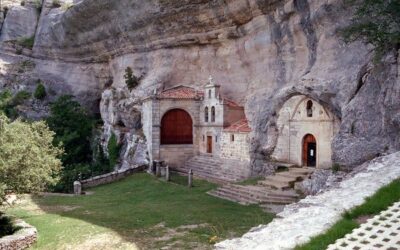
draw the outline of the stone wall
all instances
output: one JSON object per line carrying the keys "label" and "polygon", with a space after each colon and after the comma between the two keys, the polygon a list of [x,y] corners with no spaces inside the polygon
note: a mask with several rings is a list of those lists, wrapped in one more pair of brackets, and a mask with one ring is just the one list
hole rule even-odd
{"label": "stone wall", "polygon": [[0,238],[0,250],[18,250],[25,249],[29,247],[36,242],[37,238],[37,229],[32,226],[21,220],[17,220],[15,224],[15,226],[20,227],[22,228],[16,232],[12,235],[7,236]]}
{"label": "stone wall", "polygon": [[182,166],[185,162],[195,155],[194,146],[192,145],[160,145],[160,159],[166,163],[168,165],[172,167],[178,167]]}
{"label": "stone wall", "polygon": [[113,171],[113,172],[102,175],[97,176],[84,180],[80,181],[82,186],[82,188],[87,188],[94,187],[100,185],[114,182],[124,178],[128,176],[141,171],[145,169],[148,166],[135,166],[130,168]]}
{"label": "stone wall", "polygon": [[[236,159],[242,161],[249,161],[250,159],[249,148],[249,134],[247,133],[240,133],[224,132],[222,133],[221,144],[221,158],[232,159]],[[232,136],[234,136],[234,140],[232,142]]]}

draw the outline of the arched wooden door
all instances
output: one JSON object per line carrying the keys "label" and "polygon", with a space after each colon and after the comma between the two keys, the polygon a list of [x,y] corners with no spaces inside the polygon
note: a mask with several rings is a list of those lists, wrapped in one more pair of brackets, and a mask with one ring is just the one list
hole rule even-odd
{"label": "arched wooden door", "polygon": [[191,116],[185,111],[181,109],[174,109],[169,111],[162,117],[161,124],[161,144],[193,144],[193,124]]}
{"label": "arched wooden door", "polygon": [[306,166],[314,167],[316,166],[317,158],[317,145],[316,140],[314,136],[310,134],[308,134],[304,136],[303,141],[303,158],[303,165]]}

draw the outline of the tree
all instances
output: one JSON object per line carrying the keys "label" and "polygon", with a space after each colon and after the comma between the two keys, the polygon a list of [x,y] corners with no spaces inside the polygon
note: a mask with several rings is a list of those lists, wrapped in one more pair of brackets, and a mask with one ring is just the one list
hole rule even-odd
{"label": "tree", "polygon": [[354,17],[353,17],[349,26],[342,30],[343,39],[347,42],[352,42],[358,40],[374,45],[375,55],[375,59],[380,59],[384,53],[393,49],[399,49],[400,45],[400,1],[396,0],[363,0],[359,1],[353,0],[348,0],[348,2],[352,7],[356,5],[356,11]]}
{"label": "tree", "polygon": [[65,149],[65,153],[62,158],[63,165],[83,163],[87,163],[91,162],[92,151],[91,148],[90,141],[92,134],[92,130],[94,126],[94,120],[78,102],[74,100],[72,96],[66,95],[58,97],[57,101],[50,105],[51,115],[46,119],[49,126],[56,134],[54,141],[55,145],[62,143]]}
{"label": "tree", "polygon": [[65,152],[61,158],[64,168],[61,174],[61,179],[54,188],[54,190],[67,192],[72,190],[73,181],[90,177],[91,173],[90,164],[92,160],[91,138],[93,129],[95,124],[94,120],[79,103],[74,100],[72,96],[66,95],[59,97],[50,107],[51,113],[47,120],[48,125],[56,134],[54,138],[54,145],[63,144]]}
{"label": "tree", "polygon": [[39,100],[43,100],[46,96],[47,95],[45,87],[39,79],[38,84],[36,88],[34,93],[34,97]]}
{"label": "tree", "polygon": [[43,121],[39,122],[27,123],[23,122],[18,119],[12,122],[4,115],[0,115],[0,202],[4,201],[5,192],[10,191],[18,193],[26,193],[43,191],[50,185],[55,184],[58,180],[58,175],[61,169],[62,164],[59,158],[63,151],[61,147],[53,145],[54,134]]}
{"label": "tree", "polygon": [[124,74],[125,82],[129,90],[131,90],[139,85],[139,79],[134,75],[131,67],[127,67],[125,71],[125,76]]}

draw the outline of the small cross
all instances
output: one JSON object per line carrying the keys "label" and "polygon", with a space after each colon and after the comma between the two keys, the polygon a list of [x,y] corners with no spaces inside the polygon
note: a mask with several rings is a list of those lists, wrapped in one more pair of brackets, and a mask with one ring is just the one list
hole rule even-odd
{"label": "small cross", "polygon": [[213,82],[213,78],[210,74],[209,79],[209,83],[211,84],[215,84]]}

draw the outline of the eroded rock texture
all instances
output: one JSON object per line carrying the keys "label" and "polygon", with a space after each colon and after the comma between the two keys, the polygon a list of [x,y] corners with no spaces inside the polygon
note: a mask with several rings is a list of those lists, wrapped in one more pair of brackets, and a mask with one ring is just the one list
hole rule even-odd
{"label": "eroded rock texture", "polygon": [[[81,0],[55,9],[51,0],[45,0],[36,30],[35,43],[32,51],[24,49],[21,53],[37,63],[34,71],[41,79],[77,96],[81,102],[98,109],[102,92],[107,88],[102,102],[136,102],[121,109],[116,105],[102,107],[103,118],[112,115],[119,118],[111,122],[105,118],[106,127],[115,128],[120,121],[136,136],[139,130],[134,129],[141,103],[133,100],[143,97],[155,89],[181,84],[200,86],[205,84],[210,74],[222,86],[223,94],[245,105],[247,114],[253,128],[252,153],[252,163],[255,173],[266,172],[268,158],[276,143],[276,117],[280,108],[287,99],[298,94],[310,96],[324,105],[341,120],[341,129],[333,141],[334,161],[344,166],[351,167],[382,153],[400,149],[399,135],[400,85],[398,74],[399,66],[396,52],[391,53],[379,67],[371,63],[371,48],[360,43],[346,45],[341,41],[338,30],[347,25],[353,10],[344,7],[341,0],[265,0],[118,0]],[[132,67],[135,75],[141,77],[141,84],[134,92],[134,98],[126,91],[123,75],[127,66]],[[0,59],[6,56],[21,57],[15,54],[15,48],[8,43],[2,45]],[[109,97],[110,88],[122,93]],[[2,33],[8,31],[3,26]]]}

